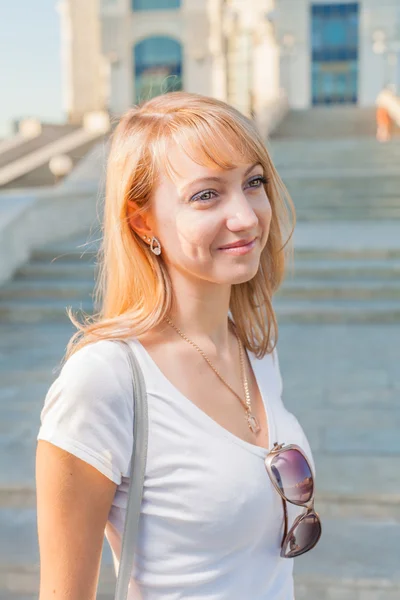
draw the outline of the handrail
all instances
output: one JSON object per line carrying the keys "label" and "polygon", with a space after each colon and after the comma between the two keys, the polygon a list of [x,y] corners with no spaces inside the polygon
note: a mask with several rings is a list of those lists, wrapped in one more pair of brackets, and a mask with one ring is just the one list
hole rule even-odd
{"label": "handrail", "polygon": [[0,169],[0,186],[8,183],[45,164],[56,154],[66,153],[86,143],[96,139],[101,135],[98,131],[88,131],[82,128],[67,135],[23,157]]}

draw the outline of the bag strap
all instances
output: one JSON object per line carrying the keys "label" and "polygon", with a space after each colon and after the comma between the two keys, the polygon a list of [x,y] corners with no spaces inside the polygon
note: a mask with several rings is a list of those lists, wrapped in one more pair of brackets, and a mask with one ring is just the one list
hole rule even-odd
{"label": "bag strap", "polygon": [[125,347],[132,374],[133,388],[133,410],[134,418],[133,445],[127,505],[121,552],[115,592],[114,600],[127,600],[128,589],[133,567],[134,555],[138,532],[147,456],[148,436],[148,411],[146,389],[143,375],[136,357],[127,341],[123,340],[114,340]]}

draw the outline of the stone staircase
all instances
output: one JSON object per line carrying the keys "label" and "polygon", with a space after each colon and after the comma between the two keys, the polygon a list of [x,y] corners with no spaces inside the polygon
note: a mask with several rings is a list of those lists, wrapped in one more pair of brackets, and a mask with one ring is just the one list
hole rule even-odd
{"label": "stone staircase", "polygon": [[[357,138],[343,136],[331,123],[330,142],[317,137],[324,111],[304,114],[296,126],[286,124],[271,142],[275,161],[285,181],[291,184],[299,219],[296,229],[294,271],[289,273],[274,302],[280,325],[279,352],[284,384],[284,402],[304,427],[314,453],[317,477],[316,509],[322,518],[323,535],[316,549],[295,560],[296,600],[398,600],[400,596],[400,403],[400,350],[400,243],[396,223],[396,178],[400,149],[396,139],[385,145],[377,145],[366,125],[367,111],[357,116]],[[0,600],[32,600],[38,596],[39,576],[35,501],[34,456],[41,407],[73,329],[66,316],[66,306],[91,312],[97,243],[81,236],[37,250],[11,281],[0,288]],[[110,550],[104,542],[98,600],[112,600],[115,582]],[[382,180],[390,183],[374,205],[371,191],[368,210],[382,209],[390,223],[371,216],[362,200],[372,187],[376,194]],[[296,136],[308,131],[314,117],[314,138],[298,140]],[[320,192],[326,195],[322,204]]]}
{"label": "stone staircase", "polygon": [[400,215],[400,136],[396,135],[391,141],[385,144],[378,143],[374,137],[374,114],[369,110],[348,108],[338,109],[323,109],[291,113],[270,140],[271,152],[275,164],[294,202],[298,219],[305,221],[398,219]]}
{"label": "stone staircase", "polygon": [[[302,110],[291,110],[286,117],[273,132],[274,139],[291,138],[304,139],[319,139],[323,138],[331,140],[336,138],[361,137],[374,137],[376,132],[376,116],[375,107],[360,107],[352,105],[338,105],[334,106],[320,106]],[[394,137],[399,136],[400,128],[394,123],[392,133]]]}
{"label": "stone staircase", "polygon": [[[280,322],[311,323],[395,323],[400,321],[400,238],[398,247],[378,249],[321,249],[312,245],[298,248],[295,253],[294,269],[288,271],[286,280],[274,299],[274,305]],[[31,261],[18,270],[13,280],[0,287],[0,319],[10,323],[65,322],[67,306],[89,313],[93,311],[92,298],[95,277],[96,243],[87,243],[82,236],[36,251],[33,255]],[[380,229],[382,237],[385,230]]]}
{"label": "stone staircase", "polygon": [[334,249],[324,250],[314,248],[295,251],[294,270],[289,270],[285,282],[275,297],[275,306],[280,322],[313,323],[394,323],[400,321],[400,248],[370,251],[362,249],[342,251]]}
{"label": "stone staircase", "polygon": [[[376,290],[387,283],[388,302],[399,296],[393,273],[398,273],[400,257],[397,251],[363,255],[343,250],[334,252],[303,248],[296,255],[297,281],[289,279],[277,302],[281,321],[280,359],[285,385],[285,404],[299,419],[307,434],[315,456],[318,481],[316,508],[322,518],[324,535],[317,549],[295,560],[296,600],[381,600],[394,600],[400,598],[400,574],[397,545],[400,532],[400,417],[399,402],[400,384],[398,342],[400,331],[398,323],[382,325],[383,309],[378,319],[380,325],[365,323],[356,312],[366,310],[359,296],[366,292],[377,305],[383,301]],[[91,311],[96,243],[85,244],[85,237],[78,237],[37,251],[27,265],[20,269],[15,279],[1,288],[0,315],[0,526],[3,542],[0,546],[0,596],[12,600],[33,600],[38,587],[38,562],[34,478],[34,451],[42,403],[72,330],[65,313],[66,305]],[[115,582],[110,551],[105,541],[98,599],[111,600]],[[318,322],[315,306],[328,303],[336,325],[330,325],[327,314]],[[339,318],[344,296],[355,303],[351,317]],[[292,313],[288,312],[289,303],[296,303]],[[316,321],[305,328],[303,323]]]}
{"label": "stone staircase", "polygon": [[32,323],[40,321],[47,322],[61,322],[66,320],[66,307],[71,306],[75,309],[80,309],[86,312],[93,312],[93,305],[92,296],[95,278],[95,259],[97,243],[88,243],[84,237],[78,237],[63,243],[52,245],[41,250],[34,252],[30,262],[18,270],[13,280],[0,288],[0,317],[8,322],[22,323],[20,322]]}

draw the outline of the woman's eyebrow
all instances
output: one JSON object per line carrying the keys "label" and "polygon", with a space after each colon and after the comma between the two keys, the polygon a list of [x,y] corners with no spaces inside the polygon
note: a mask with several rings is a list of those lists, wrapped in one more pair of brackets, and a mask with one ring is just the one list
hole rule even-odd
{"label": "woman's eyebrow", "polygon": [[204,177],[196,179],[190,182],[185,186],[181,189],[181,193],[184,194],[193,186],[200,183],[205,182],[218,182],[224,180],[223,176],[220,177],[216,176],[212,176],[208,177]]}
{"label": "woman's eyebrow", "polygon": [[[207,177],[202,177],[194,180],[190,182],[185,186],[181,189],[181,194],[185,194],[191,186],[204,182],[217,182],[222,181],[224,180],[224,176],[211,176]],[[261,167],[261,163],[257,162],[252,165],[248,168],[244,174],[245,178],[255,167],[260,165]],[[234,166],[232,169],[227,169],[229,170],[233,170]]]}

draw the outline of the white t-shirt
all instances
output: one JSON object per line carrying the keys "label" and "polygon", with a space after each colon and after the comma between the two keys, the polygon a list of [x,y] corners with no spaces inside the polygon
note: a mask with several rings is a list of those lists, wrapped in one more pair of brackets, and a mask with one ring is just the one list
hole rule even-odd
{"label": "white t-shirt", "polygon": [[[272,486],[264,465],[267,450],[242,440],[222,427],[181,393],[165,376],[138,339],[131,339],[131,345],[142,369],[147,389],[149,412],[149,434],[148,455],[137,550],[132,571],[129,600],[293,600],[293,559],[280,558],[280,545],[283,532],[283,510],[281,498]],[[37,438],[46,440],[86,461],[118,485],[104,532],[112,550],[115,569],[118,569],[129,481],[133,431],[132,380],[124,347],[104,339],[78,350],[65,364],[59,376],[49,389],[41,415],[41,427]],[[267,412],[271,449],[274,442],[298,444],[307,453],[315,473],[315,467],[307,439],[296,418],[286,410],[281,400],[282,382],[276,350],[260,359],[248,352]],[[288,503],[289,528],[302,509]]]}

